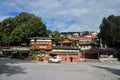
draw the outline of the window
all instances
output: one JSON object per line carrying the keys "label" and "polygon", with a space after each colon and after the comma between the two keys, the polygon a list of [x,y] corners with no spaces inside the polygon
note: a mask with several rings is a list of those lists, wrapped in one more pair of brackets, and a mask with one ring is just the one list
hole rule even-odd
{"label": "window", "polygon": [[51,44],[51,42],[48,43]]}
{"label": "window", "polygon": [[102,58],[107,58],[109,56],[107,55],[103,55],[105,54],[99,56]]}
{"label": "window", "polygon": [[39,43],[42,44],[42,42]]}

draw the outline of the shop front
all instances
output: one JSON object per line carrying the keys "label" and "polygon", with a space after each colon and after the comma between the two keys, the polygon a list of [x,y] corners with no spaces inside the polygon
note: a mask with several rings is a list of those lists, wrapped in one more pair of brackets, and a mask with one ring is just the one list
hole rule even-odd
{"label": "shop front", "polygon": [[66,53],[63,52],[59,53],[52,53],[55,54],[60,57],[61,57],[62,62],[78,62],[78,53]]}
{"label": "shop front", "polygon": [[79,60],[79,49],[75,48],[67,47],[54,47],[52,51],[52,55],[53,54],[57,56],[61,57],[62,62],[78,62]]}

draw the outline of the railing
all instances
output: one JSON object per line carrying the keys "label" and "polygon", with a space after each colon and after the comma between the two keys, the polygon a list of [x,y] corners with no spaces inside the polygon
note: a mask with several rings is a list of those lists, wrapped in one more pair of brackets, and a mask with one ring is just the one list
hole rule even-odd
{"label": "railing", "polygon": [[30,47],[10,47],[10,49],[15,50],[30,50]]}

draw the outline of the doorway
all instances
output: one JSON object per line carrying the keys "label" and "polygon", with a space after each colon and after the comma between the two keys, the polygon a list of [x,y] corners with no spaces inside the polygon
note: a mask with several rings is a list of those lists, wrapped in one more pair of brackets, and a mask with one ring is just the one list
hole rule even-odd
{"label": "doorway", "polygon": [[70,57],[70,62],[73,62],[73,57]]}

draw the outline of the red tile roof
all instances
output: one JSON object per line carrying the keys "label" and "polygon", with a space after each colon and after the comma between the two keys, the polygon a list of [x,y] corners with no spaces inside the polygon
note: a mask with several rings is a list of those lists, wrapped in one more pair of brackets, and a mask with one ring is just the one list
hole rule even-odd
{"label": "red tile roof", "polygon": [[97,39],[99,37],[95,35],[91,35],[87,36],[78,38],[75,39],[77,40],[84,40]]}
{"label": "red tile roof", "polygon": [[67,39],[63,40],[65,41],[59,42],[60,43],[73,43]]}

